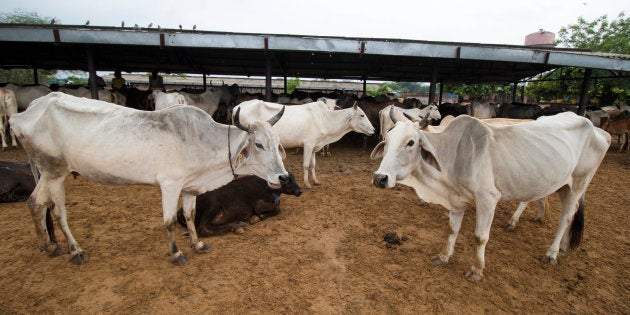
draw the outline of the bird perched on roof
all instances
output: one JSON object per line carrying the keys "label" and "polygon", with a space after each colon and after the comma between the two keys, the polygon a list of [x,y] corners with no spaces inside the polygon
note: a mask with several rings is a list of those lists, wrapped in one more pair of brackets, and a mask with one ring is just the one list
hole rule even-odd
{"label": "bird perched on roof", "polygon": [[121,28],[124,28],[125,24],[125,23],[123,20],[121,23]]}
{"label": "bird perched on roof", "polygon": [[151,28],[153,24],[151,23],[153,22],[149,23],[149,26],[148,24],[147,28]]}
{"label": "bird perched on roof", "polygon": [[140,28],[138,24],[134,24],[134,30],[140,30]]}
{"label": "bird perched on roof", "polygon": [[56,20],[55,22],[55,18],[52,18],[51,22],[49,23],[51,24],[55,24]]}
{"label": "bird perched on roof", "polygon": [[182,29],[182,25],[180,23],[179,28],[181,31]]}
{"label": "bird perched on roof", "polygon": [[193,25],[193,30],[196,30],[196,25]]}
{"label": "bird perched on roof", "polygon": [[161,31],[161,26],[159,25],[157,25],[157,29]]}
{"label": "bird perched on roof", "polygon": [[90,23],[90,22],[88,19],[85,24],[87,27]]}

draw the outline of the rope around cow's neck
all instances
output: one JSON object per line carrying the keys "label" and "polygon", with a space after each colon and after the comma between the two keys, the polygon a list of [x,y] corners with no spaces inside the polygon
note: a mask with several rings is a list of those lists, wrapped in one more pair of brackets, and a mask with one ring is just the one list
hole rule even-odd
{"label": "rope around cow's neck", "polygon": [[238,177],[237,176],[235,173],[234,167],[233,167],[231,151],[230,134],[231,127],[229,124],[228,126],[227,138],[228,142],[228,157],[231,170],[232,173],[234,178]]}

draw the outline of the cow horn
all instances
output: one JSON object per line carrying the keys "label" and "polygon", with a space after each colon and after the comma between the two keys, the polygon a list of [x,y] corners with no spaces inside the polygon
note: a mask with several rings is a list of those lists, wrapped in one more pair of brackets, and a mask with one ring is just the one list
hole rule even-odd
{"label": "cow horn", "polygon": [[240,129],[247,132],[250,132],[249,127],[243,126],[240,122],[240,117],[239,119],[240,113],[240,107],[239,107],[236,112],[234,116],[234,120],[233,124]]}
{"label": "cow horn", "polygon": [[[286,106],[283,106],[280,112],[275,115],[274,117],[270,118],[267,122],[272,126],[283,116],[285,109]],[[240,108],[239,109],[240,111]]]}
{"label": "cow horn", "polygon": [[428,118],[430,113],[427,113],[423,119],[419,122],[420,128],[421,129],[426,129],[426,128],[429,124],[429,120]]}
{"label": "cow horn", "polygon": [[391,106],[390,109],[389,113],[390,119],[394,122],[392,123],[396,124],[397,120],[394,116],[394,107],[393,105],[389,105]]}
{"label": "cow horn", "polygon": [[406,113],[403,112],[403,115],[408,119],[413,122],[419,121],[418,120],[411,116]]}

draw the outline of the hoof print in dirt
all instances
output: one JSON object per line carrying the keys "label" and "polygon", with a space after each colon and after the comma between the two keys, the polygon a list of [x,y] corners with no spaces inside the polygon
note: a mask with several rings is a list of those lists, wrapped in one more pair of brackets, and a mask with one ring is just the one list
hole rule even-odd
{"label": "hoof print in dirt", "polygon": [[395,232],[387,232],[383,234],[383,238],[386,243],[386,245],[385,243],[386,248],[391,249],[395,248],[399,245],[402,245],[404,241],[405,241],[409,238],[406,236],[399,237],[397,233]]}

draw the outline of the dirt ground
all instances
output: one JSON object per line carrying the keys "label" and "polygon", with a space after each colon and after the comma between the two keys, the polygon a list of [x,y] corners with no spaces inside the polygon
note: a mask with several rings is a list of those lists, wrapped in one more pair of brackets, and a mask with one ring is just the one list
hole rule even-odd
{"label": "dirt ground", "polygon": [[[534,223],[535,209],[526,210],[515,232],[508,232],[504,227],[516,206],[515,202],[500,202],[486,252],[486,269],[481,283],[469,283],[463,276],[474,261],[474,211],[465,216],[452,261],[446,266],[435,266],[430,260],[445,244],[449,229],[446,210],[438,205],[420,204],[414,192],[406,186],[381,191],[370,185],[371,175],[380,164],[351,142],[332,144],[332,157],[318,158],[318,175],[322,185],[306,191],[301,197],[282,196],[280,215],[247,227],[244,234],[231,234],[204,239],[213,248],[210,253],[196,254],[189,247],[183,228],[178,227],[178,243],[190,259],[186,266],[174,266],[169,262],[158,187],[144,186],[101,186],[80,178],[67,180],[68,221],[75,237],[89,256],[89,262],[80,266],[71,265],[67,254],[52,259],[40,252],[33,225],[25,202],[0,204],[0,314],[60,313],[65,314],[113,313],[134,314],[317,313],[321,314],[388,313],[398,314],[447,313],[530,313],[627,314],[630,310],[630,156],[610,150],[587,192],[585,232],[581,247],[560,258],[557,265],[544,264],[541,260],[555,233],[559,207],[557,197],[551,197],[552,212],[545,224]],[[289,154],[284,165],[295,174],[302,185],[301,155]],[[14,149],[0,153],[0,160],[26,161],[24,151]],[[401,244],[388,249],[383,236],[389,231],[407,239]],[[57,230],[62,246],[66,247],[62,233]]]}

